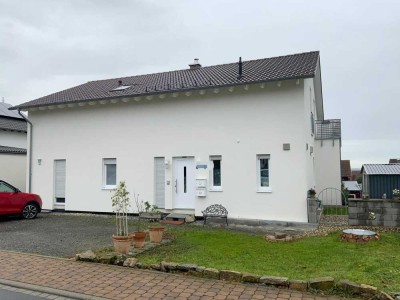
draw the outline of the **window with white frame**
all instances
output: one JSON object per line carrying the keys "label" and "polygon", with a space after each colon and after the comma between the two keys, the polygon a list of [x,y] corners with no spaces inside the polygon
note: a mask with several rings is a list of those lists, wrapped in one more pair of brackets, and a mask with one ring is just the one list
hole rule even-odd
{"label": "window with white frame", "polygon": [[117,166],[116,159],[114,158],[106,158],[104,159],[103,160],[103,187],[107,189],[111,189],[115,188],[117,184],[116,173]]}
{"label": "window with white frame", "polygon": [[261,192],[271,192],[270,181],[270,155],[265,154],[263,155],[257,155],[257,183],[258,191]]}
{"label": "window with white frame", "polygon": [[222,157],[220,156],[210,156],[211,169],[210,180],[210,189],[216,191],[220,191],[222,190],[221,179],[221,167]]}

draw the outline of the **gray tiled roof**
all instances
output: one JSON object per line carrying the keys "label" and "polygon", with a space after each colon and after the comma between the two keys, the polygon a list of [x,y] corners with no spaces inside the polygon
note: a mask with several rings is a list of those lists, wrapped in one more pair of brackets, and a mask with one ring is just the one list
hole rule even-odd
{"label": "gray tiled roof", "polygon": [[0,153],[15,154],[26,154],[27,152],[27,150],[23,148],[12,147],[6,146],[0,146]]}
{"label": "gray tiled roof", "polygon": [[[93,81],[65,90],[18,105],[13,109],[20,108],[25,108],[66,103],[105,99],[170,92],[203,88],[228,86],[244,84],[301,78],[309,78],[314,77],[319,61],[319,51],[270,58],[247,61],[243,61],[243,77],[238,79],[238,62],[234,63],[174,71],[136,76]],[[122,81],[122,85],[131,85],[126,89],[118,91],[111,91],[119,86],[119,81]]]}
{"label": "gray tiled roof", "polygon": [[373,175],[400,175],[400,164],[365,164],[364,163],[363,168],[366,174]]}
{"label": "gray tiled roof", "polygon": [[23,132],[27,133],[27,123],[25,120],[21,119],[10,118],[6,117],[1,117],[0,115],[0,130],[14,131]]}
{"label": "gray tiled roof", "polygon": [[0,117],[2,116],[14,118],[21,119],[23,119],[18,113],[17,111],[9,110],[10,106],[11,107],[13,106],[7,103],[1,102],[0,103]]}

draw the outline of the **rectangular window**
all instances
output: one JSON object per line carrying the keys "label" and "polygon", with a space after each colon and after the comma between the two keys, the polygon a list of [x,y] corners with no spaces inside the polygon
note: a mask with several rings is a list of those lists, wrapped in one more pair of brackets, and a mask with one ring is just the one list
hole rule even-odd
{"label": "rectangular window", "polygon": [[111,189],[116,188],[117,183],[116,174],[117,167],[116,160],[115,158],[106,158],[108,159],[103,159],[103,187],[107,189]]}
{"label": "rectangular window", "polygon": [[163,157],[157,157],[155,159],[154,157],[154,162],[155,184],[155,205],[156,205],[160,208],[165,208],[165,169],[166,167],[165,162],[165,158]]}
{"label": "rectangular window", "polygon": [[314,115],[311,111],[311,133],[314,134],[315,132],[315,124]]}
{"label": "rectangular window", "polygon": [[261,192],[271,192],[270,183],[270,155],[257,155],[257,183],[258,191]]}
{"label": "rectangular window", "polygon": [[220,191],[222,190],[221,179],[221,163],[222,159],[221,156],[210,156],[211,167],[210,182],[211,186],[211,190]]}

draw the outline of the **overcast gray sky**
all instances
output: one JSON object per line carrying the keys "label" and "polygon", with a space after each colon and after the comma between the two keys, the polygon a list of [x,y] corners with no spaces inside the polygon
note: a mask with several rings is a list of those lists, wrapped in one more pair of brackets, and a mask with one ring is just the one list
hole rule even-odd
{"label": "overcast gray sky", "polygon": [[234,62],[241,56],[246,60],[319,50],[321,54],[321,60],[325,118],[342,118],[342,159],[351,159],[353,168],[365,163],[387,163],[390,158],[400,158],[400,0],[322,1],[298,1],[272,0],[256,1],[179,0],[161,1],[63,0],[38,0],[32,1],[0,0],[0,97],[4,97],[6,102],[15,105],[92,80],[173,70],[183,69],[197,57],[203,66]]}

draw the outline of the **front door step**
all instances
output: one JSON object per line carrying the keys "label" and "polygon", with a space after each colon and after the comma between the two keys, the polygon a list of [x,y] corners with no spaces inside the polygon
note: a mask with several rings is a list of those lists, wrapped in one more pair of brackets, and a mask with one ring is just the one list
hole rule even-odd
{"label": "front door step", "polygon": [[194,215],[188,214],[170,213],[172,214],[167,215],[162,222],[162,223],[167,224],[180,225],[186,223],[194,222],[195,220],[195,219]]}

